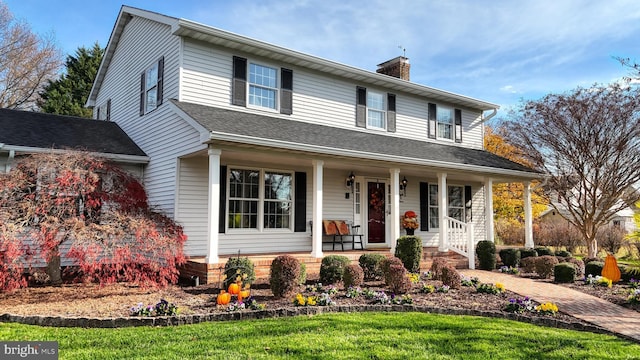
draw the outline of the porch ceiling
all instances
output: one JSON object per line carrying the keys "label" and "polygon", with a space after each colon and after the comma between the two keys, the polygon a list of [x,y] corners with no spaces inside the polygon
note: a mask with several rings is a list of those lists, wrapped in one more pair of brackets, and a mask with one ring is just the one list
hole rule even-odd
{"label": "porch ceiling", "polygon": [[171,100],[181,111],[210,132],[210,141],[235,143],[251,146],[261,146],[288,151],[303,152],[324,156],[328,155],[361,160],[379,161],[397,164],[403,167],[422,167],[427,166],[447,172],[461,172],[514,180],[524,180],[541,178],[541,174],[531,169],[486,151],[409,139],[386,135],[314,124],[274,117],[224,109]]}

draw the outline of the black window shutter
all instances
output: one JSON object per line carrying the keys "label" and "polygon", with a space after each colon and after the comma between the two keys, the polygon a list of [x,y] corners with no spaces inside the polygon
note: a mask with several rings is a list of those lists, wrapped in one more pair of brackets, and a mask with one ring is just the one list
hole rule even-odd
{"label": "black window shutter", "polygon": [[356,127],[366,127],[366,88],[357,86],[357,90],[356,99],[357,97],[356,112]]}
{"label": "black window shutter", "polygon": [[107,112],[106,116],[106,120],[109,121],[111,120],[111,99],[108,99],[107,101],[107,105],[106,112]]}
{"label": "black window shutter", "polygon": [[460,143],[462,142],[462,113],[460,109],[455,109],[455,142]]}
{"label": "black window shutter", "polygon": [[99,120],[101,120],[100,117],[101,114],[100,107],[97,107],[96,119]]}
{"label": "black window shutter", "polygon": [[437,125],[436,118],[436,104],[430,103],[428,105],[428,137],[434,139],[436,138],[437,128],[436,130]]}
{"label": "black window shutter", "polygon": [[307,223],[306,219],[307,195],[307,191],[306,187],[307,183],[307,177],[305,172],[296,172],[294,182],[295,180],[295,202],[294,225],[294,232],[306,232],[306,227]]}
{"label": "black window shutter", "polygon": [[144,115],[145,111],[145,73],[144,71],[141,75],[141,79],[140,98],[140,105],[139,114],[140,116]]}
{"label": "black window shutter", "polygon": [[220,166],[220,192],[219,215],[219,233],[225,233],[226,225],[226,207],[227,201],[226,197],[227,179],[227,166]]}
{"label": "black window shutter", "polygon": [[428,183],[424,182],[420,182],[419,190],[420,194],[419,193],[420,199],[420,225],[421,231],[428,231],[429,227],[429,210],[428,206],[429,202],[428,195],[429,197],[429,188]]}
{"label": "black window shutter", "polygon": [[283,68],[281,70],[281,86],[280,109],[280,113],[290,115],[292,114],[292,91],[293,79],[292,70]]}
{"label": "black window shutter", "polygon": [[162,104],[163,100],[163,85],[164,63],[164,57],[161,57],[158,62],[158,70],[157,75],[158,73],[157,84],[157,105],[155,106],[159,106]]}
{"label": "black window shutter", "polygon": [[465,186],[464,189],[465,211],[465,222],[471,222],[473,218],[472,217],[472,187],[470,186]]}
{"label": "black window shutter", "polygon": [[235,56],[233,56],[233,68],[232,91],[232,105],[246,106],[246,90],[247,68],[247,59]]}
{"label": "black window shutter", "polygon": [[388,109],[387,110],[387,131],[390,132],[396,132],[396,95],[394,94],[390,94],[390,92],[387,96]]}

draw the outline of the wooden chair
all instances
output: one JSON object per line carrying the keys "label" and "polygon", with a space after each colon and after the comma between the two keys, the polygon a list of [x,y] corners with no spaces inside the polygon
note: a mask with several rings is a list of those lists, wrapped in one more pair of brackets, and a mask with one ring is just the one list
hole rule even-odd
{"label": "wooden chair", "polygon": [[[322,221],[323,225],[324,235],[331,236],[332,236],[332,250],[335,250],[335,245],[337,241],[338,235],[339,237],[337,226],[334,220],[324,220]],[[343,249],[344,251],[344,248],[342,244]]]}
{"label": "wooden chair", "polygon": [[[349,237],[351,237],[352,249],[355,250],[355,243],[359,243],[362,251],[363,249],[363,243],[362,238],[363,234],[358,234],[360,226],[358,225],[352,225],[348,224],[344,221],[340,220],[336,220],[335,223],[338,231],[338,235],[340,238],[340,242],[342,246],[342,250],[344,251],[344,239],[349,240]],[[356,242],[356,238],[358,239]]]}

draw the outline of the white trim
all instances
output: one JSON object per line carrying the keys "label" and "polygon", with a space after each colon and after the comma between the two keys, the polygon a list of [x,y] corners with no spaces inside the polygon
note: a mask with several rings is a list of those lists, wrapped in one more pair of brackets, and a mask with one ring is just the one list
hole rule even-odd
{"label": "white trim", "polygon": [[531,182],[527,181],[523,183],[524,187],[524,209],[525,225],[525,248],[533,248],[534,246],[532,226],[532,212],[531,189]]}
{"label": "white trim", "polygon": [[315,258],[323,258],[322,243],[322,235],[323,225],[322,221],[323,215],[322,208],[323,210],[323,170],[324,162],[321,160],[312,160],[313,168],[313,192],[312,197],[313,201],[312,208],[312,231],[312,249],[311,256]]}
{"label": "white trim", "polygon": [[400,207],[399,178],[400,168],[389,168],[390,175],[391,195],[391,200],[392,202],[390,207],[391,209],[390,213],[391,218],[389,222],[390,222],[390,235],[391,253],[395,255],[396,244],[397,246],[397,240],[400,236]]}
{"label": "white trim", "polygon": [[[93,156],[94,156],[111,160],[122,163],[145,164],[149,162],[150,158],[147,156],[108,153],[96,152],[87,152]],[[3,145],[0,149],[13,151],[17,154],[47,153],[60,154],[75,150],[60,149],[31,147],[23,146]]]}
{"label": "white trim", "polygon": [[221,150],[210,147],[208,151],[209,174],[208,185],[208,234],[207,249],[206,264],[214,264],[219,262],[219,221],[220,187],[220,164]]}
{"label": "white trim", "polygon": [[438,195],[439,229],[439,251],[444,252],[448,251],[447,238],[448,229],[447,228],[448,223],[445,220],[448,214],[448,205],[447,196],[448,192],[447,181],[447,173],[438,173]]}
{"label": "white trim", "polygon": [[485,180],[484,189],[485,187],[485,224],[486,240],[494,242],[494,222],[493,199],[493,179],[489,178]]}

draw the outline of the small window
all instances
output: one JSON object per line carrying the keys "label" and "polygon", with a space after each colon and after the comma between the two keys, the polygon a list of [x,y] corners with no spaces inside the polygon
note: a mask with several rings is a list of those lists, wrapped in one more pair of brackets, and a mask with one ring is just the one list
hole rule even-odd
{"label": "small window", "polygon": [[453,110],[450,108],[438,106],[437,109],[437,130],[438,138],[447,139],[453,140],[453,125],[454,123]]}
{"label": "small window", "polygon": [[371,91],[367,91],[367,127],[372,128],[386,129],[386,113],[385,94]]}
{"label": "small window", "polygon": [[[465,201],[464,196],[465,192],[463,186],[448,186],[447,200],[448,202],[448,216],[460,221],[464,221],[465,217]],[[428,204],[429,222],[429,229],[435,229],[439,228],[438,191],[438,184],[429,184],[429,200]]]}
{"label": "small window", "polygon": [[277,110],[278,87],[277,86],[277,69],[257,64],[251,63],[249,67],[249,104],[252,105]]}
{"label": "small window", "polygon": [[143,115],[155,109],[162,104],[163,79],[164,63],[164,58],[162,58],[148,68],[141,74],[140,111],[140,115]]}

